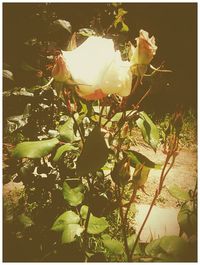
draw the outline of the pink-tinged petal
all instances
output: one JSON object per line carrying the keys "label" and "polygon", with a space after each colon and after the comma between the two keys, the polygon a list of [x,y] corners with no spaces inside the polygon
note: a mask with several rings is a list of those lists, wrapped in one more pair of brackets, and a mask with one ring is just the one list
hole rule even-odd
{"label": "pink-tinged petal", "polygon": [[[143,30],[140,30],[140,34],[139,37],[136,38],[136,42],[137,44],[136,49],[131,43],[131,47],[130,50],[131,50],[130,54],[131,68],[133,74],[137,75],[142,77],[145,73],[147,68],[146,66],[149,65],[153,58],[156,53],[157,47],[155,44],[155,38],[153,35],[150,39],[149,37],[149,33]],[[139,68],[140,70],[140,71],[138,70]]]}
{"label": "pink-tinged petal", "polygon": [[103,92],[101,89],[97,89],[92,93],[88,95],[85,95],[81,94],[79,90],[77,88],[77,92],[79,95],[80,96],[85,99],[88,100],[96,100],[101,99],[107,96],[107,94],[103,93]]}
{"label": "pink-tinged petal", "polygon": [[65,82],[69,79],[70,75],[68,70],[66,64],[62,55],[60,55],[56,58],[56,62],[52,70],[52,76],[56,81],[61,82]]}

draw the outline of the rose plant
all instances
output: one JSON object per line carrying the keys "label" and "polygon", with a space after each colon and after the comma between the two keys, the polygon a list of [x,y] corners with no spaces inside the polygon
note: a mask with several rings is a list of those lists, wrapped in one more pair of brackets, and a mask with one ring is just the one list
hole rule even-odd
{"label": "rose plant", "polygon": [[[159,130],[152,120],[140,107],[141,103],[148,95],[151,89],[150,87],[136,104],[129,107],[127,103],[129,99],[135,95],[136,87],[138,90],[157,49],[154,37],[149,38],[148,32],[140,30],[139,36],[136,40],[136,47],[131,44],[127,58],[123,60],[121,51],[115,49],[115,44],[111,37],[101,36],[88,36],[84,42],[73,49],[62,52],[55,56],[55,62],[53,66],[49,83],[37,89],[35,93],[40,100],[38,109],[24,115],[29,118],[33,116],[43,107],[42,117],[32,125],[36,126],[43,117],[52,121],[48,127],[43,123],[37,137],[18,143],[12,151],[11,162],[15,161],[17,178],[22,179],[26,190],[23,198],[26,202],[24,209],[20,209],[16,219],[26,232],[27,239],[37,222],[43,223],[36,231],[43,238],[38,242],[41,254],[38,259],[44,261],[54,260],[70,261],[70,253],[74,253],[75,261],[143,261],[146,257],[152,261],[189,261],[194,258],[183,255],[181,247],[192,251],[194,244],[190,237],[195,236],[195,229],[188,232],[188,225],[186,229],[189,240],[180,237],[172,238],[176,243],[175,248],[165,255],[168,248],[162,248],[170,243],[170,238],[165,237],[141,248],[139,239],[144,226],[156,201],[161,193],[167,174],[172,167],[179,150],[178,148],[180,131],[181,115],[176,113],[169,123],[168,129],[162,132],[162,138]],[[133,207],[136,202],[138,190],[144,189],[151,168],[160,170],[160,177],[148,212],[137,234],[132,227]],[[134,149],[135,138],[133,128],[138,127],[144,140],[155,152],[162,142],[162,149],[166,156],[165,165],[158,165]],[[116,17],[117,22],[112,24],[116,29],[117,23],[121,23],[124,31],[124,16],[126,12],[119,11]],[[190,201],[195,201],[195,196],[187,196],[188,211],[194,221],[195,209],[191,208]],[[186,217],[182,208],[180,225],[183,231]],[[57,258],[64,253],[69,259],[65,260]],[[39,213],[41,209],[46,211],[41,218]],[[36,197],[37,204],[32,203],[32,196]],[[51,96],[44,96],[48,91],[52,91]],[[57,87],[62,92],[56,94]],[[48,234],[50,239],[46,240]]]}

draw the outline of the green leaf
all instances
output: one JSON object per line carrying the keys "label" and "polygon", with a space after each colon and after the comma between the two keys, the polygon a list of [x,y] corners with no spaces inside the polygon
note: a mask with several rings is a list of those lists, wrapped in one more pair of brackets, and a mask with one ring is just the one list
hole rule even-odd
{"label": "green leaf", "polygon": [[189,246],[188,242],[183,239],[183,238],[176,236],[165,236],[160,239],[160,246],[164,251],[166,253],[173,257],[178,261],[184,261],[187,256],[189,250]]}
{"label": "green leaf", "polygon": [[[130,251],[131,251],[135,242],[136,238],[136,234],[133,234],[127,238],[128,247]],[[133,254],[135,255],[139,255],[143,253],[142,252],[138,243],[137,244],[135,250]]]}
{"label": "green leaf", "polygon": [[174,185],[170,187],[169,186],[168,190],[171,195],[177,199],[181,201],[189,201],[191,199],[189,193],[183,190],[178,186],[176,185]]}
{"label": "green leaf", "polygon": [[88,206],[84,205],[83,205],[80,210],[80,214],[83,219],[86,219],[87,217],[88,210]]}
{"label": "green leaf", "polygon": [[80,218],[77,214],[72,211],[67,211],[65,212],[58,217],[55,221],[51,229],[51,230],[56,231],[63,231],[65,229],[66,225],[73,224],[78,224],[80,220]]}
{"label": "green leaf", "polygon": [[28,72],[33,72],[34,73],[39,71],[39,69],[37,69],[28,64],[24,61],[20,64],[20,68],[25,71]]}
{"label": "green leaf", "polygon": [[105,248],[106,248],[112,253],[116,255],[122,255],[124,253],[124,249],[123,244],[121,241],[114,239],[113,239],[108,235],[103,235],[102,237],[102,241]]}
{"label": "green leaf", "polygon": [[90,213],[90,218],[89,220],[87,232],[90,234],[98,234],[102,232],[106,229],[107,229],[109,225],[105,217],[99,217],[101,218],[96,217],[91,214]]}
{"label": "green leaf", "polygon": [[148,159],[147,157],[140,153],[132,150],[129,150],[125,152],[130,159],[130,165],[135,168],[138,164],[143,165],[146,167],[156,169],[161,169],[161,165],[159,164],[157,164]]}
{"label": "green leaf", "polygon": [[88,112],[88,108],[86,104],[80,101],[80,103],[82,107],[81,111],[79,112],[85,114],[84,116],[86,116]]}
{"label": "green leaf", "polygon": [[88,175],[86,174],[91,173],[95,172],[103,166],[106,162],[108,157],[109,151],[105,142],[104,136],[101,132],[99,127],[97,125],[89,135],[86,140],[84,144],[82,152],[77,161],[77,174],[80,175]]}
{"label": "green leaf", "polygon": [[[107,229],[109,225],[105,217],[101,217],[99,218],[92,215],[94,214],[90,213],[90,216],[88,226],[87,232],[90,234],[98,234],[102,232],[106,229]],[[86,219],[88,211],[88,206],[84,205],[81,208],[80,213],[82,218],[85,219]]]}
{"label": "green leaf", "polygon": [[83,227],[82,227],[78,224],[68,224],[70,225],[66,225],[64,230],[62,234],[62,238],[61,240],[62,244],[70,243],[76,240],[76,237],[79,237],[83,231],[84,230]]}
{"label": "green leaf", "polygon": [[[111,119],[112,122],[117,122],[122,118],[123,112],[117,112]],[[125,112],[126,116],[131,115],[129,114],[133,114],[137,111],[129,110]]]}
{"label": "green leaf", "polygon": [[[92,116],[91,115],[91,120],[97,123],[99,123],[100,117],[100,116],[96,114]],[[107,121],[108,120],[102,117],[101,120],[102,124],[106,123]]]}
{"label": "green leaf", "polygon": [[190,210],[188,206],[184,204],[181,208],[178,214],[177,218],[181,231],[181,232],[185,232],[189,237],[196,234],[197,226],[197,217],[195,213]]}
{"label": "green leaf", "polygon": [[121,17],[128,13],[129,12],[123,9],[124,8],[120,8],[119,7],[117,16],[121,16]]}
{"label": "green leaf", "polygon": [[145,253],[149,256],[151,256],[163,261],[187,261],[187,260],[190,255],[189,252],[190,254],[191,249],[189,243],[182,238],[177,236],[165,236],[163,237],[155,240],[148,244],[145,249]]}
{"label": "green leaf", "polygon": [[132,189],[137,186],[138,188],[144,186],[144,185],[146,182],[148,178],[150,172],[150,168],[143,166],[138,164],[135,168],[135,171],[134,171],[132,183],[133,183],[130,187],[130,189]]}
{"label": "green leaf", "polygon": [[30,158],[40,158],[45,156],[49,154],[55,147],[59,142],[60,141],[56,138],[52,138],[54,139],[38,141],[34,141],[19,143],[15,148],[13,152],[13,156],[16,158],[21,158],[25,157]]}
{"label": "green leaf", "polygon": [[76,140],[77,140],[77,138],[74,133],[73,126],[74,126],[74,122],[72,118],[68,118],[68,119],[63,125],[59,126],[58,130],[60,134],[60,140],[67,142],[72,142]]}
{"label": "green leaf", "polygon": [[24,213],[18,216],[18,218],[19,222],[26,228],[31,226],[35,223],[31,220],[31,218],[26,215]]}
{"label": "green leaf", "polygon": [[82,28],[78,30],[78,34],[82,34],[80,35],[87,37],[91,36],[96,35],[96,33],[93,29],[87,28]]}
{"label": "green leaf", "polygon": [[6,133],[10,133],[10,134],[17,130],[18,129],[25,126],[28,122],[28,117],[30,116],[30,112],[31,104],[27,104],[24,110],[24,113],[21,115],[12,116],[7,118],[6,121],[6,127],[5,129]]}
{"label": "green leaf", "polygon": [[67,143],[63,145],[58,148],[55,155],[53,159],[54,162],[56,162],[61,158],[64,153],[68,151],[73,151],[78,149],[72,145],[73,144]]}
{"label": "green leaf", "polygon": [[72,28],[70,22],[65,20],[59,19],[56,20],[52,22],[54,23],[51,25],[51,30],[56,31],[58,31],[60,29],[64,29],[68,31],[70,34],[72,30]]}
{"label": "green leaf", "polygon": [[142,111],[142,112],[139,113],[140,118],[136,120],[136,123],[137,125],[140,129],[142,133],[144,139],[153,149],[155,151],[159,142],[159,131],[155,124],[153,122],[146,113]]}
{"label": "green leaf", "polygon": [[127,24],[122,21],[122,27],[120,31],[123,32],[128,32],[129,30],[129,28]]}
{"label": "green leaf", "polygon": [[123,112],[118,112],[120,113],[116,113],[111,119],[112,122],[117,122],[122,118]]}
{"label": "green leaf", "polygon": [[148,256],[157,257],[158,254],[162,252],[162,250],[160,246],[160,239],[157,239],[152,241],[146,246],[145,251],[145,252]]}
{"label": "green leaf", "polygon": [[79,186],[75,188],[71,188],[65,181],[63,184],[63,193],[64,199],[68,202],[70,206],[77,206],[82,203],[84,196],[85,195],[81,192],[82,186]]}
{"label": "green leaf", "polygon": [[7,70],[3,70],[3,78],[9,79],[13,81],[14,80],[13,75],[13,73],[11,71]]}

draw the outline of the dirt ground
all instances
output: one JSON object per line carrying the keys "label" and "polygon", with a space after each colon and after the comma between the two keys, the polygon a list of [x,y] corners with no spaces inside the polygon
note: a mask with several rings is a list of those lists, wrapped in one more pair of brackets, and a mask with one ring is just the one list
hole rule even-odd
{"label": "dirt ground", "polygon": [[[168,174],[166,178],[162,192],[157,201],[156,205],[163,207],[177,207],[177,200],[170,195],[167,188],[175,184],[189,192],[191,188],[193,191],[196,183],[197,173],[197,152],[196,148],[189,148],[191,149],[182,148],[176,158],[174,166]],[[145,204],[150,204],[154,195],[156,187],[158,186],[161,170],[151,169],[148,179],[145,185],[145,190],[148,195],[147,195],[141,191],[138,192],[138,202]],[[156,163],[164,163],[166,156],[158,149],[156,153],[151,149],[146,147],[137,147],[137,146],[133,149],[141,153],[147,157],[151,160]]]}

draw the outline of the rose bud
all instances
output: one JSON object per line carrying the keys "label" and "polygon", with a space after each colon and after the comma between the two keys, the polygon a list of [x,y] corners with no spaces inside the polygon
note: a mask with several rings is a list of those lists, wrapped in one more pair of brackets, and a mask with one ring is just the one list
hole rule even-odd
{"label": "rose bud", "polygon": [[155,39],[153,35],[150,39],[149,37],[149,33],[143,30],[140,30],[140,34],[138,38],[136,38],[137,46],[135,47],[131,44],[130,50],[129,53],[129,58],[131,62],[131,70],[133,74],[143,77],[143,76],[147,70],[147,66],[149,65],[153,58],[156,53],[157,47],[155,44]]}
{"label": "rose bud", "polygon": [[114,182],[119,185],[126,185],[131,176],[130,173],[130,162],[129,158],[125,158],[115,164],[115,166],[112,172],[111,173],[111,177]]}

